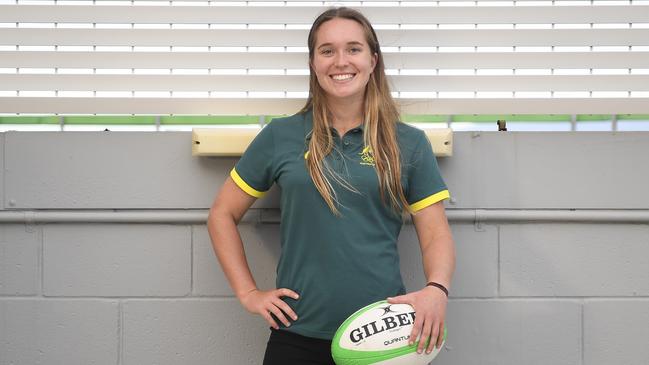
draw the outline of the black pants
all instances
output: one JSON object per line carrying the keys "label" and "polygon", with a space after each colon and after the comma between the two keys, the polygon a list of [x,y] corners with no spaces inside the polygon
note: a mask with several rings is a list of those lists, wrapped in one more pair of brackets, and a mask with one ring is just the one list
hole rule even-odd
{"label": "black pants", "polygon": [[275,330],[271,328],[271,334],[267,344],[263,365],[335,365],[331,355],[331,341],[320,339],[307,337],[283,330]]}

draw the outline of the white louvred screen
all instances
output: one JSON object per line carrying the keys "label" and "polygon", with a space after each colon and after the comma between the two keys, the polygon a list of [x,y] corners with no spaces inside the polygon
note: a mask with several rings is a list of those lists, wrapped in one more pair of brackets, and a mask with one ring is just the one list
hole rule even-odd
{"label": "white louvred screen", "polygon": [[376,26],[393,92],[407,114],[536,113],[647,113],[649,109],[649,1],[438,1],[359,1],[355,2],[291,1],[30,1],[0,0],[0,113],[81,114],[125,114],[266,115],[295,113],[303,104],[308,94],[307,33],[314,18],[331,4],[352,6],[362,11]]}

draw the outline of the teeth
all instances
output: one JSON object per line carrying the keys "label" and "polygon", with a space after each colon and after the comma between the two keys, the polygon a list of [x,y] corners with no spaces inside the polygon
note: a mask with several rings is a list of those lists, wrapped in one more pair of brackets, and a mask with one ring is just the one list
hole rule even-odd
{"label": "teeth", "polygon": [[353,77],[353,74],[346,74],[342,75],[333,75],[332,78],[336,80],[344,80],[349,79]]}

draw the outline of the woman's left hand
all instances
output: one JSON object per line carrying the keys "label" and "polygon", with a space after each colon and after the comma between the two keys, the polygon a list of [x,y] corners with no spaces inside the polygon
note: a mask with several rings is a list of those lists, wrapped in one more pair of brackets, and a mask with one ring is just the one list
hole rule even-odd
{"label": "woman's left hand", "polygon": [[387,298],[388,303],[393,304],[410,304],[415,310],[415,322],[409,340],[409,345],[412,345],[417,339],[421,334],[417,352],[421,354],[428,339],[431,338],[425,353],[431,353],[435,347],[441,347],[443,340],[446,309],[448,299],[444,293],[439,288],[428,286],[418,291],[399,296]]}

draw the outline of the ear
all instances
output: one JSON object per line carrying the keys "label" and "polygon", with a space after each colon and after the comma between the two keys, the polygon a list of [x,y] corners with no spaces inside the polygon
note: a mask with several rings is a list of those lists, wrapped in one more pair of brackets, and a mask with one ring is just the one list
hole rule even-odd
{"label": "ear", "polygon": [[376,65],[378,61],[378,54],[375,52],[372,56],[372,64],[371,69],[372,67],[372,72],[373,72]]}

